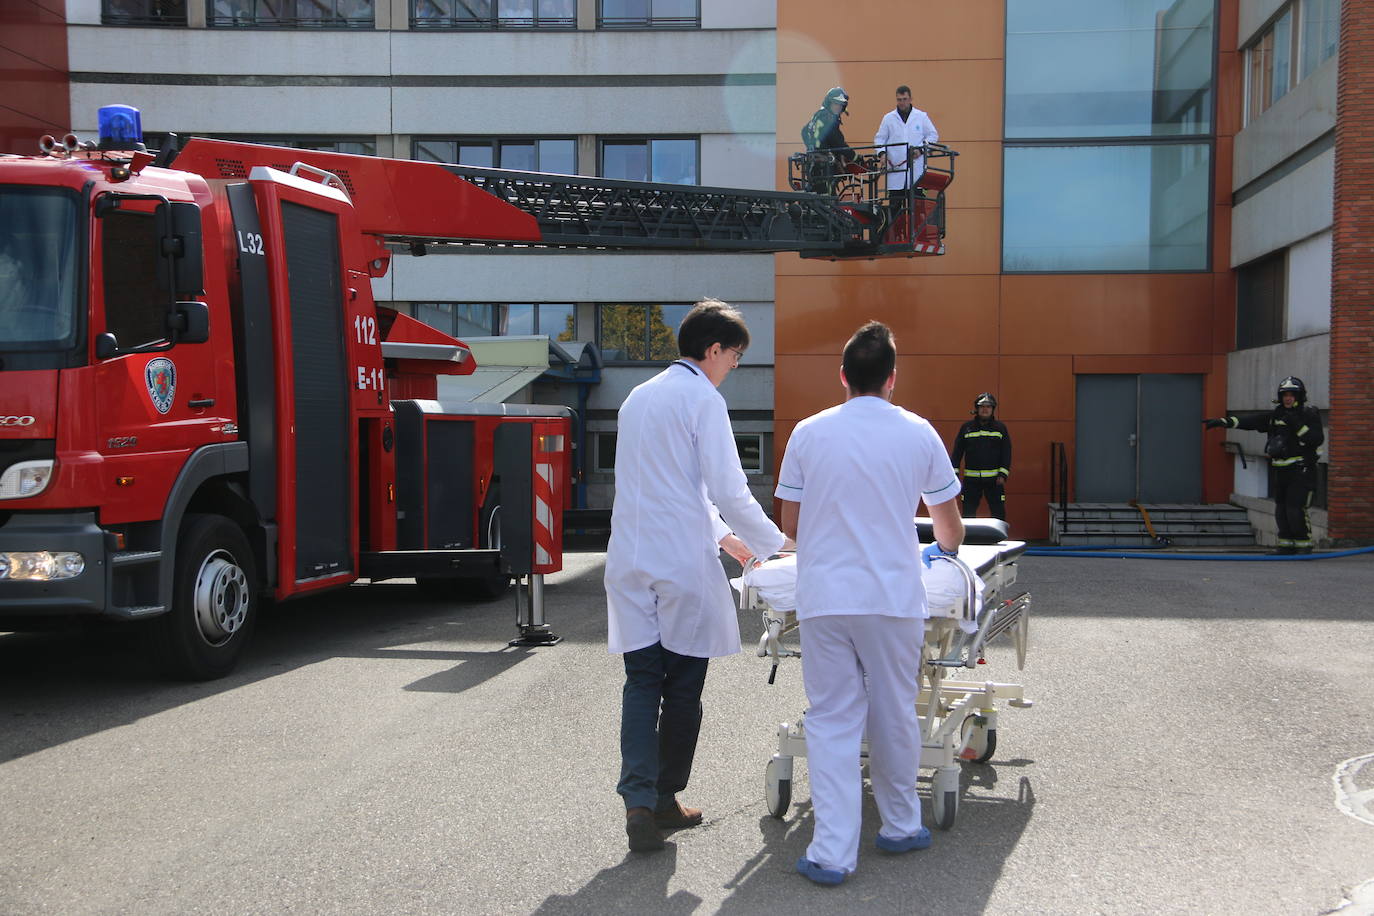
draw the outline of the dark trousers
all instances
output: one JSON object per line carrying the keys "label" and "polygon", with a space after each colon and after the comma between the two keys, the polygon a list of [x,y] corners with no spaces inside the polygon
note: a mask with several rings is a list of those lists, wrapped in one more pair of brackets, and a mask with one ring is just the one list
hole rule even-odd
{"label": "dark trousers", "polygon": [[688,783],[702,718],[701,697],[709,659],[676,654],[657,644],[624,654],[626,677],[622,698],[621,748],[622,766],[617,792],[624,797],[626,808],[667,806]]}
{"label": "dark trousers", "polygon": [[980,500],[986,498],[991,516],[1002,520],[1006,520],[1005,499],[1005,486],[994,477],[982,478],[966,477],[963,484],[963,508],[962,513],[964,517],[976,517]]}
{"label": "dark trousers", "polygon": [[1275,490],[1274,494],[1278,541],[1279,547],[1311,547],[1311,534],[1308,510],[1314,489],[1314,471],[1301,467],[1279,469],[1275,470]]}

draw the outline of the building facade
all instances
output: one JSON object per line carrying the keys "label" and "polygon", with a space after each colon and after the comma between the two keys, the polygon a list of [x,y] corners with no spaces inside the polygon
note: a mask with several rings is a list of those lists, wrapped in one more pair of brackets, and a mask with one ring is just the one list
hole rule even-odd
{"label": "building facade", "polygon": [[[839,264],[778,258],[776,408],[779,442],[797,421],[839,397],[831,368],[847,335],[865,318],[891,323],[899,339],[897,400],[934,421],[948,442],[981,391],[996,393],[1015,445],[1007,506],[1013,530],[1024,537],[1046,537],[1056,446],[1070,459],[1070,499],[1085,502],[1195,503],[1236,501],[1246,505],[1264,543],[1274,531],[1268,466],[1257,434],[1202,435],[1201,417],[1270,407],[1280,378],[1298,373],[1324,411],[1333,403],[1332,262],[1351,247],[1332,240],[1339,39],[1340,0],[1151,0],[1108,5],[1090,0],[1010,1],[924,11],[919,38],[828,19],[820,2],[779,5],[779,158],[799,148],[796,132],[829,86],[843,85],[852,98],[846,136],[865,143],[904,83],[960,156],[948,217],[947,255],[937,259]],[[1368,260],[1353,268],[1347,365],[1369,369]],[[1368,462],[1368,398],[1333,419],[1332,446]],[[1352,190],[1368,193],[1369,161],[1356,162],[1351,149]],[[1313,514],[1319,538],[1327,535],[1324,486]],[[1346,21],[1374,19],[1374,11],[1347,3]],[[1330,476],[1359,485],[1334,464]]]}
{"label": "building facade", "polygon": [[[768,0],[312,0],[68,0],[73,128],[90,134],[99,105],[120,102],[141,108],[145,131],[247,139],[276,144],[493,167],[744,188],[773,187],[774,5]],[[594,386],[540,382],[515,396],[578,408],[585,422],[581,495],[589,506],[610,506],[616,410],[628,391],[676,358],[675,324],[695,300],[712,295],[743,307],[754,342],[724,388],[743,457],[761,498],[771,496],[773,263],[771,255],[607,253],[433,246],[423,259],[398,250],[389,276],[373,284],[376,299],[462,337],[545,334],[566,345],[596,342],[604,365]]]}

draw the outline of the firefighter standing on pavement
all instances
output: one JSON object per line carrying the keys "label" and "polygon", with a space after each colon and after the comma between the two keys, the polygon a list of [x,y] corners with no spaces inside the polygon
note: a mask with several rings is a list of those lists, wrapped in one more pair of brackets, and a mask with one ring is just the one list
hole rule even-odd
{"label": "firefighter standing on pavement", "polygon": [[1319,448],[1325,440],[1319,410],[1306,404],[1307,390],[1301,378],[1289,376],[1279,384],[1276,396],[1276,406],[1271,412],[1251,414],[1242,417],[1230,416],[1203,420],[1207,428],[1225,427],[1268,432],[1265,452],[1274,471],[1274,495],[1279,554],[1311,553],[1312,543],[1308,510],[1316,483],[1316,468]]}
{"label": "firefighter standing on pavement", "polygon": [[991,515],[1005,521],[1005,483],[1010,473],[1011,455],[1010,437],[1005,424],[995,418],[997,402],[994,396],[985,392],[975,399],[972,419],[965,423],[958,432],[951,460],[956,470],[963,460],[963,516],[976,517],[980,499],[986,498]]}

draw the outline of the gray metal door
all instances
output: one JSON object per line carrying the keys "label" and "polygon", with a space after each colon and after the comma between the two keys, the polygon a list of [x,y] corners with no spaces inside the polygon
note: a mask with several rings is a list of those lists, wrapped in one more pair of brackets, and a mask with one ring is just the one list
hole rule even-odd
{"label": "gray metal door", "polygon": [[1135,498],[1147,503],[1198,503],[1201,497],[1201,449],[1202,377],[1198,375],[1083,375],[1077,376],[1075,498],[1078,502],[1126,502]]}
{"label": "gray metal door", "polygon": [[1139,416],[1139,500],[1148,503],[1180,503],[1195,504],[1201,502],[1202,396],[1202,375],[1140,375]]}
{"label": "gray metal door", "polygon": [[1079,375],[1076,379],[1076,427],[1075,502],[1126,502],[1136,496],[1137,428],[1138,379],[1133,375]]}

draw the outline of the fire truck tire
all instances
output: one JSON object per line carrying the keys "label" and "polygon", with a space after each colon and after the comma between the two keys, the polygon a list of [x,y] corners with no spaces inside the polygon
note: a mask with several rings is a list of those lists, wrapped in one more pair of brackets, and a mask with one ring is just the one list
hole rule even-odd
{"label": "fire truck tire", "polygon": [[160,664],[173,676],[189,680],[209,680],[225,676],[233,670],[251,638],[260,606],[259,584],[253,553],[242,530],[229,519],[215,515],[186,515],[178,537],[171,610],[154,620],[153,643]]}
{"label": "fire truck tire", "polygon": [[508,575],[494,573],[480,577],[447,577],[437,578],[425,577],[416,579],[416,586],[424,596],[435,600],[450,600],[487,602],[497,600],[508,593],[512,580]]}

